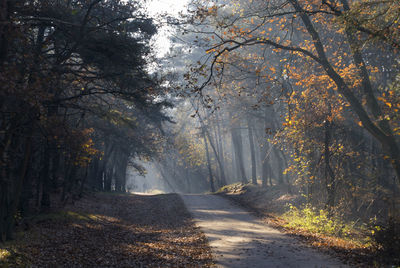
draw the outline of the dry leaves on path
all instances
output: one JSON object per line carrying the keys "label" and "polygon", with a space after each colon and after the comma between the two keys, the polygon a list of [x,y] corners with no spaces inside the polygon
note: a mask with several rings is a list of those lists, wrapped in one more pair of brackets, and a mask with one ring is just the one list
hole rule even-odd
{"label": "dry leaves on path", "polygon": [[13,266],[11,256],[6,260],[11,268],[21,260],[33,267],[178,267],[209,267],[212,263],[210,250],[205,237],[199,229],[195,227],[182,201],[178,195],[172,194],[148,196],[136,195],[96,194],[81,200],[62,212],[63,217],[48,217],[38,222],[16,242],[11,247],[14,254],[18,254]]}

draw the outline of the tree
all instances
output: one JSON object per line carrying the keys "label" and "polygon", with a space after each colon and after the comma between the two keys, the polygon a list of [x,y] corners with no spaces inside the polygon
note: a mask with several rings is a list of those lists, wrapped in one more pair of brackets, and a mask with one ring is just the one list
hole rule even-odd
{"label": "tree", "polygon": [[[344,105],[348,104],[357,116],[362,127],[372,135],[381,144],[400,181],[400,153],[397,134],[392,130],[397,128],[398,122],[392,119],[395,112],[394,104],[390,103],[391,109],[387,109],[384,103],[378,101],[385,94],[371,81],[371,77],[376,67],[369,64],[359,42],[364,32],[355,31],[346,24],[341,28],[337,20],[342,18],[343,14],[349,14],[353,7],[346,1],[307,1],[289,0],[268,2],[253,1],[246,5],[238,1],[234,15],[229,17],[219,16],[217,10],[223,11],[227,9],[224,5],[220,7],[216,5],[206,8],[198,8],[196,15],[200,22],[210,18],[214,19],[214,31],[208,31],[214,35],[212,43],[208,52],[213,55],[210,59],[210,73],[204,83],[196,89],[200,91],[211,82],[214,74],[224,66],[228,65],[229,54],[237,50],[242,50],[246,47],[266,46],[272,48],[275,53],[282,55],[281,59],[284,63],[280,75],[286,80],[290,79],[298,87],[293,89],[299,91],[302,86],[307,86],[305,77],[301,77],[300,73],[307,70],[298,71],[294,65],[302,63],[308,65],[309,75],[313,72],[320,77],[326,77],[330,90],[345,100]],[[387,53],[397,55],[395,51],[388,51],[384,49],[380,54],[383,58]],[[337,50],[331,45],[342,42],[341,49]],[[276,68],[271,66],[272,74],[278,75]]]}
{"label": "tree", "polygon": [[161,124],[170,118],[164,114],[163,109],[171,106],[162,95],[164,90],[157,79],[151,76],[146,69],[150,56],[149,40],[156,30],[152,22],[140,10],[140,4],[135,1],[126,2],[115,0],[68,1],[58,0],[54,1],[1,1],[0,12],[3,23],[0,27],[0,44],[2,49],[0,57],[0,82],[5,85],[0,93],[0,161],[1,165],[0,218],[0,241],[12,238],[15,215],[18,209],[28,212],[29,199],[34,196],[36,207],[46,209],[56,200],[51,200],[52,193],[57,193],[62,204],[80,194],[87,185],[103,190],[112,188],[118,191],[125,191],[125,170],[133,157],[153,157],[156,153],[157,142],[162,134]]}

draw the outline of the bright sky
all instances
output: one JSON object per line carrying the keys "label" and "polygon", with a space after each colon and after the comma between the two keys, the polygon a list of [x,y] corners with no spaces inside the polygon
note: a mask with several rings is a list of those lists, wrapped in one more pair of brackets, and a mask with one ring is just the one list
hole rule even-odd
{"label": "bright sky", "polygon": [[[166,13],[171,16],[178,16],[179,12],[186,9],[186,5],[188,0],[150,0],[147,5],[148,11],[150,15],[156,18],[161,14]],[[158,56],[161,57],[165,55],[169,50],[171,43],[168,39],[171,33],[169,27],[163,27],[157,31],[158,33],[155,39],[155,46],[157,51]]]}
{"label": "bright sky", "polygon": [[149,11],[150,15],[156,15],[160,13],[166,12],[172,15],[178,15],[179,12],[185,9],[185,6],[187,2],[186,0],[150,0],[148,4]]}

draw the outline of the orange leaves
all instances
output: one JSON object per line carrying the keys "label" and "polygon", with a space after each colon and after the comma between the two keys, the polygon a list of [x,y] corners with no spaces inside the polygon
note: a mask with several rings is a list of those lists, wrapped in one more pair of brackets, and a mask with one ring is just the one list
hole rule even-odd
{"label": "orange leaves", "polygon": [[214,6],[209,7],[207,10],[207,14],[210,15],[215,15],[213,16],[217,15],[218,7],[214,5]]}
{"label": "orange leaves", "polygon": [[206,50],[206,54],[212,53],[218,51],[215,49],[208,49],[210,50]]}
{"label": "orange leaves", "polygon": [[87,128],[82,130],[73,130],[67,135],[57,136],[56,142],[64,147],[63,154],[71,160],[75,165],[83,167],[87,166],[91,162],[93,157],[97,155],[101,155],[101,152],[95,148],[95,144],[91,136],[95,133],[93,128]]}
{"label": "orange leaves", "polygon": [[378,100],[384,103],[384,105],[388,107],[389,108],[395,107],[396,106],[400,108],[400,104],[395,105],[397,104],[393,103],[395,102],[395,98],[391,97],[393,96],[393,92],[391,91],[389,91],[389,93],[386,97],[386,94],[383,94],[382,97],[377,97]]}

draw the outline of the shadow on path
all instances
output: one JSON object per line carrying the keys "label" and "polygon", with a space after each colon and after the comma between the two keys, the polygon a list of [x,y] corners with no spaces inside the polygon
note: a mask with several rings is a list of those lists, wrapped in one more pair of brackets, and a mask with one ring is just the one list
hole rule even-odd
{"label": "shadow on path", "polygon": [[185,204],[193,216],[197,225],[201,227],[209,241],[218,267],[317,267],[348,267],[339,261],[331,257],[318,252],[308,247],[297,240],[282,233],[277,230],[267,226],[248,212],[232,204],[227,200],[221,197],[213,195],[182,195]]}

